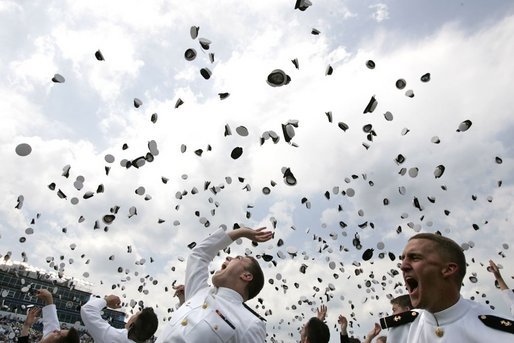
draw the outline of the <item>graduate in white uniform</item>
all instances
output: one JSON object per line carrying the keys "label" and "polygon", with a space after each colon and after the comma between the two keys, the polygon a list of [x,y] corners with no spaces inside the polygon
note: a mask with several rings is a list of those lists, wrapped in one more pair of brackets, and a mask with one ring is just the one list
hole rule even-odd
{"label": "graduate in white uniform", "polygon": [[156,315],[151,307],[147,307],[130,317],[126,324],[124,329],[120,329],[113,327],[105,320],[101,316],[101,311],[106,307],[116,309],[121,307],[121,301],[119,297],[115,295],[109,295],[104,298],[91,297],[89,301],[81,307],[81,317],[88,332],[96,343],[109,343],[144,342],[153,336],[158,326],[158,320]]}
{"label": "graduate in white uniform", "polygon": [[[53,295],[46,289],[36,290],[36,297],[44,302],[45,306],[41,309],[43,322],[43,336],[40,343],[79,343],[79,337],[78,333],[74,328],[61,330],[57,314],[56,306],[53,301]],[[28,327],[24,326],[18,341],[21,342],[29,342],[28,337],[28,330],[35,321],[38,314],[39,314],[39,310],[31,309],[31,315],[28,323]]]}
{"label": "graduate in white uniform", "polygon": [[381,319],[382,328],[390,328],[388,336],[388,342],[426,343],[431,342],[493,342],[497,343],[514,341],[514,323],[512,319],[498,317],[496,313],[489,308],[475,302],[463,298],[460,294],[461,284],[466,272],[466,263],[464,254],[460,246],[452,240],[435,234],[423,233],[411,237],[406,246],[403,253],[401,267],[404,279],[412,304],[416,311],[410,311],[397,314]]}
{"label": "graduate in white uniform", "polygon": [[253,257],[245,256],[227,257],[223,263],[220,270],[216,271],[212,278],[213,287],[209,286],[208,281],[209,275],[208,266],[219,250],[223,249],[239,238],[245,238],[257,242],[265,242],[272,238],[272,233],[261,228],[255,230],[244,227],[226,232],[221,228],[206,238],[195,247],[189,257],[187,263],[185,281],[185,302],[173,315],[170,321],[158,338],[157,343],[233,342],[258,343],[265,342],[266,332],[264,320],[243,303],[256,296],[264,286],[264,276],[258,263]]}
{"label": "graduate in white uniform", "polygon": [[492,272],[500,289],[505,302],[509,306],[510,310],[512,316],[514,316],[514,289],[510,289],[504,280],[498,267],[491,259],[489,262],[490,265],[488,269],[491,273]]}

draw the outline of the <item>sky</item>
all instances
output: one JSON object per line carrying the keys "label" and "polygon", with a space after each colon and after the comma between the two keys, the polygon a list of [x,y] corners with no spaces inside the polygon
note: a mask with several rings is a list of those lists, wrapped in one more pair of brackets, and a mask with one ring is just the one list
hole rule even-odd
{"label": "sky", "polygon": [[[337,316],[344,313],[351,322],[350,334],[363,338],[381,315],[390,314],[389,298],[405,293],[398,258],[409,237],[418,232],[439,232],[463,246],[469,266],[461,294],[494,308],[503,316],[510,315],[486,267],[490,258],[498,263],[508,284],[514,285],[514,269],[512,265],[514,165],[511,77],[514,73],[514,7],[510,1],[366,1],[316,0],[304,11],[295,8],[294,0],[230,1],[17,1],[1,0],[0,69],[0,98],[2,103],[0,193],[0,256],[87,282],[95,295],[117,294],[122,297],[129,315],[135,310],[134,301],[156,308],[163,328],[177,302],[170,285],[183,282],[189,243],[197,242],[220,227],[230,230],[236,225],[267,227],[275,233],[273,240],[256,246],[247,241],[232,243],[231,254],[273,255],[272,263],[260,259],[266,278],[264,290],[248,304],[267,319],[268,341],[298,341],[300,328],[320,304],[326,304],[333,343],[338,341]],[[278,68],[290,77],[290,83],[272,88],[267,77]],[[138,167],[125,165],[151,152],[153,158]],[[284,174],[287,167],[297,181],[295,185],[286,184]],[[183,57],[188,48],[196,49],[196,58],[190,62]],[[226,254],[222,252],[209,267],[217,270]],[[207,67],[213,75],[206,80],[199,71]],[[57,73],[65,78],[63,84],[51,81]],[[211,42],[207,51],[199,44],[200,38]],[[363,253],[373,248],[372,259],[363,260]],[[191,26],[199,27],[198,38],[190,35]],[[102,219],[112,213],[116,218],[108,225]],[[372,111],[365,111],[372,98],[376,103]],[[243,154],[232,158],[234,148]],[[94,58],[100,50],[105,60]],[[401,78],[406,87],[395,87]]]}

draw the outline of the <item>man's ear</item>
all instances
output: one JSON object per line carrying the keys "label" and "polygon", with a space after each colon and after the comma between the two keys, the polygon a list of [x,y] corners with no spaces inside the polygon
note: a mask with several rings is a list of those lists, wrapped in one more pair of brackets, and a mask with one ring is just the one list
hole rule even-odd
{"label": "man's ear", "polygon": [[241,274],[241,279],[244,281],[249,282],[253,280],[253,274],[249,272],[246,271]]}
{"label": "man's ear", "polygon": [[457,274],[459,269],[458,265],[456,263],[452,262],[448,262],[442,271],[443,276],[448,277],[450,277]]}

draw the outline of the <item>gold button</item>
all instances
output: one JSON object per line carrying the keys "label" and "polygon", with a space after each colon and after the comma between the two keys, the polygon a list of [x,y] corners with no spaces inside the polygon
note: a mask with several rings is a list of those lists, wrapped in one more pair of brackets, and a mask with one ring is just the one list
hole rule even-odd
{"label": "gold button", "polygon": [[208,306],[207,302],[206,304],[205,302],[202,306],[203,309],[206,309]]}
{"label": "gold button", "polygon": [[181,325],[184,326],[186,326],[188,322],[186,321],[188,320],[184,319],[181,321]]}
{"label": "gold button", "polygon": [[215,331],[219,330],[218,329],[218,325],[215,325],[214,328]]}

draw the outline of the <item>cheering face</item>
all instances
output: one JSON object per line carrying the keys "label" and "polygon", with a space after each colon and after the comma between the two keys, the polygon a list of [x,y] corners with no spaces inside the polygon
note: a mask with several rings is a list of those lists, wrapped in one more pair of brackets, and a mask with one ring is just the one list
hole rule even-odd
{"label": "cheering face", "polygon": [[233,280],[237,279],[243,274],[248,272],[246,271],[251,262],[249,258],[241,256],[232,257],[228,256],[222,265],[220,270],[216,271],[212,279],[213,285],[217,287],[224,287],[228,286],[232,284]]}
{"label": "cheering face", "polygon": [[413,239],[409,241],[404,250],[402,258],[401,268],[405,284],[410,297],[413,308],[425,309],[431,312],[437,312],[442,310],[440,302],[440,292],[444,290],[443,279],[443,273],[445,266],[443,259],[437,251],[435,243],[426,239]]}
{"label": "cheering face", "polygon": [[41,343],[51,343],[58,342],[59,339],[68,335],[69,330],[54,330],[44,337],[40,342]]}

